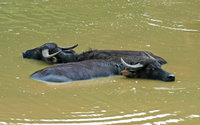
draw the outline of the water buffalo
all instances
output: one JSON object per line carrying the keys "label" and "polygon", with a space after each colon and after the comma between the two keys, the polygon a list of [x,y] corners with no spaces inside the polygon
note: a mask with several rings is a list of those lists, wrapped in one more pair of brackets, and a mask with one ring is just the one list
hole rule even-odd
{"label": "water buffalo", "polygon": [[[49,82],[68,82],[80,80],[84,80],[96,78],[106,77],[116,75],[120,75],[120,74],[130,78],[139,78],[152,79],[166,81],[172,81],[176,80],[174,75],[167,72],[162,69],[160,63],[146,52],[146,53],[149,58],[145,58],[141,60],[136,64],[131,64],[131,65],[127,63],[121,57],[121,63],[117,63],[114,61],[110,61],[102,59],[94,59],[77,62],[73,62],[69,63],[59,64],[40,70],[36,72],[31,75],[31,78],[42,81]],[[128,60],[128,57],[124,59]]]}
{"label": "water buffalo", "polygon": [[[58,44],[52,43],[47,43],[39,47],[23,52],[23,57],[26,58],[34,59],[43,61],[47,63],[55,64],[62,63],[75,62],[92,59],[103,59],[111,61],[114,61],[118,63],[121,63],[120,58],[127,58],[132,63],[136,63],[140,61],[142,59],[147,57],[144,51],[135,51],[115,50],[91,50],[81,53],[76,53],[75,51],[71,50],[79,45],[77,44],[71,47],[60,47],[56,45]],[[167,63],[163,58],[156,56],[153,54],[149,52],[148,51],[149,55],[150,55],[154,58],[162,65],[167,64]]]}

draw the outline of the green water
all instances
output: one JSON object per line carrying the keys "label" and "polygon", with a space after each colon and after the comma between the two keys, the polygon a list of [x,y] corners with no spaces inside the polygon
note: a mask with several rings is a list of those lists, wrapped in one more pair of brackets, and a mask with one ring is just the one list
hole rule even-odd
{"label": "green water", "polygon": [[[0,69],[0,124],[60,124],[85,124],[89,125],[108,124],[126,124],[159,125],[163,124],[192,125],[200,125],[200,65],[200,8],[200,1],[198,0],[130,0],[75,0],[0,0],[0,58],[1,62]],[[157,55],[162,57],[168,61],[168,65],[162,67],[167,71],[176,75],[176,81],[167,83],[159,81],[136,79],[127,79],[121,76],[93,80],[81,81],[64,84],[49,84],[33,80],[29,78],[30,74],[49,65],[35,60],[22,59],[22,52],[29,49],[39,46],[48,42],[54,42],[61,46],[70,46],[77,43],[80,45],[74,51],[81,52],[91,49],[140,50],[150,51]]]}

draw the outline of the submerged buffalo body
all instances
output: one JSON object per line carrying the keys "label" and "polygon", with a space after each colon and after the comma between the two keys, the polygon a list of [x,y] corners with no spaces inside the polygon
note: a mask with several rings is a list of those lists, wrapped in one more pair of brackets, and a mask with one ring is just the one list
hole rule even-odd
{"label": "submerged buffalo body", "polygon": [[25,51],[23,54],[23,58],[28,58],[40,60],[49,63],[64,63],[60,64],[40,70],[31,75],[32,78],[35,79],[48,82],[66,82],[79,80],[83,80],[109,76],[122,74],[123,75],[130,78],[140,78],[153,79],[165,81],[175,81],[175,76],[165,71],[160,67],[163,65],[168,63],[160,57],[156,56],[149,52],[143,51],[131,51],[109,50],[92,50],[81,53],[77,53],[71,49],[76,48],[77,44],[71,47],[62,48],[64,47],[59,47],[54,43],[47,43],[40,47],[30,50]]}

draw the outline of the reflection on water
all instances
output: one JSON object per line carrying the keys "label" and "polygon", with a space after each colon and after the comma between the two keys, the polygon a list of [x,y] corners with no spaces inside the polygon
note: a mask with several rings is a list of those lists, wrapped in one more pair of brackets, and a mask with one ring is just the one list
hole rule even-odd
{"label": "reflection on water", "polygon": [[[1,61],[0,70],[0,124],[52,124],[56,123],[61,124],[112,124],[161,125],[165,124],[198,125],[200,122],[200,96],[199,92],[200,88],[199,82],[200,66],[200,41],[200,30],[199,1],[195,0],[175,0],[171,1],[163,0],[103,0],[79,0],[75,1],[71,0],[22,0],[18,1],[10,0],[0,0],[0,57]],[[23,51],[42,45],[47,42],[55,42],[61,46],[67,46],[78,43],[80,45],[74,51],[81,52],[88,50],[89,48],[96,49],[139,50],[150,51],[157,55],[162,57],[168,61],[168,65],[162,67],[167,71],[176,75],[176,81],[168,83],[159,81],[136,79],[129,79],[119,76],[94,80],[79,81],[65,84],[48,84],[30,79],[28,76],[37,70],[50,66],[45,63],[33,60],[22,59],[21,55]]]}

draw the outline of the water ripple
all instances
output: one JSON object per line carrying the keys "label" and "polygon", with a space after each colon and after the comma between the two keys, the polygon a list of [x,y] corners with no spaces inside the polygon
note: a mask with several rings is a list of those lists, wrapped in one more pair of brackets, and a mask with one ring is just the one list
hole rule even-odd
{"label": "water ripple", "polygon": [[71,114],[79,114],[92,113],[96,113],[93,111],[89,111],[87,112],[71,112]]}
{"label": "water ripple", "polygon": [[[107,120],[118,119],[132,117],[137,116],[141,116],[147,114],[143,112],[141,113],[127,114],[126,115],[118,116],[107,117],[97,118],[93,118],[79,119],[40,119],[39,121],[46,122],[67,122],[82,121],[94,121]],[[33,121],[37,121],[39,120],[30,120]]]}
{"label": "water ripple", "polygon": [[164,26],[152,23],[147,22],[148,25],[152,26],[159,27],[167,29],[180,31],[184,31],[197,32],[199,30],[193,29],[179,28],[174,27]]}
{"label": "water ripple", "polygon": [[[177,114],[173,113],[160,113],[159,114],[160,110],[151,110],[147,112],[143,112],[128,114],[120,115],[103,117],[99,117],[98,114],[95,116],[95,112],[91,111],[85,112],[71,112],[72,115],[78,115],[76,116],[85,115],[89,118],[85,118],[69,119],[29,119],[27,118],[23,119],[15,118],[17,119],[12,118],[11,120],[13,121],[17,121],[18,124],[28,125],[31,124],[35,125],[40,124],[52,124],[52,123],[68,125],[72,124],[73,125],[99,125],[116,124],[129,123],[136,122],[140,122],[147,121],[155,119],[165,118],[170,117],[177,116]],[[173,120],[169,119],[170,120],[162,121],[158,121],[157,124],[165,122],[167,123],[174,122]],[[151,124],[149,122],[144,125],[147,125],[148,123]],[[91,117],[95,117],[95,118],[91,118]],[[102,114],[100,115],[105,115],[103,114]]]}
{"label": "water ripple", "polygon": [[187,88],[174,88],[162,87],[152,87],[156,90],[183,90]]}
{"label": "water ripple", "polygon": [[[182,31],[192,32],[196,32],[200,31],[196,29],[180,28],[185,26],[181,23],[183,22],[178,22],[178,25],[176,21],[170,21],[158,19],[156,19],[145,13],[146,14],[142,14],[142,16],[146,18],[146,23],[149,25],[154,27],[158,27],[171,30]],[[167,25],[169,26],[164,26]]]}
{"label": "water ripple", "polygon": [[180,119],[182,118],[178,119],[171,119],[163,121],[154,122],[155,125],[160,125],[170,123],[177,123],[181,121],[184,121],[184,119]]}
{"label": "water ripple", "polygon": [[[102,117],[95,116],[95,112],[91,111],[85,112],[71,112],[71,114],[77,114],[77,116],[85,114],[89,114],[89,116],[93,115],[93,116],[97,117],[95,118],[68,119],[32,119],[26,118],[22,119],[18,118],[13,118],[9,119],[13,122],[15,121],[19,125],[38,125],[43,124],[41,125],[51,124],[55,123],[61,125],[99,125],[118,124],[133,123],[137,124],[146,125],[161,125],[171,123],[175,123],[182,122],[188,119],[199,118],[200,116],[200,115],[191,114],[182,118],[172,118],[180,115],[176,114],[181,112],[165,113],[161,113],[160,110],[151,110],[147,112],[144,112],[128,114],[114,116]],[[0,124],[15,124],[10,122],[9,123],[2,121],[1,120]],[[140,122],[145,122],[146,121],[147,123],[140,124],[142,123]]]}

